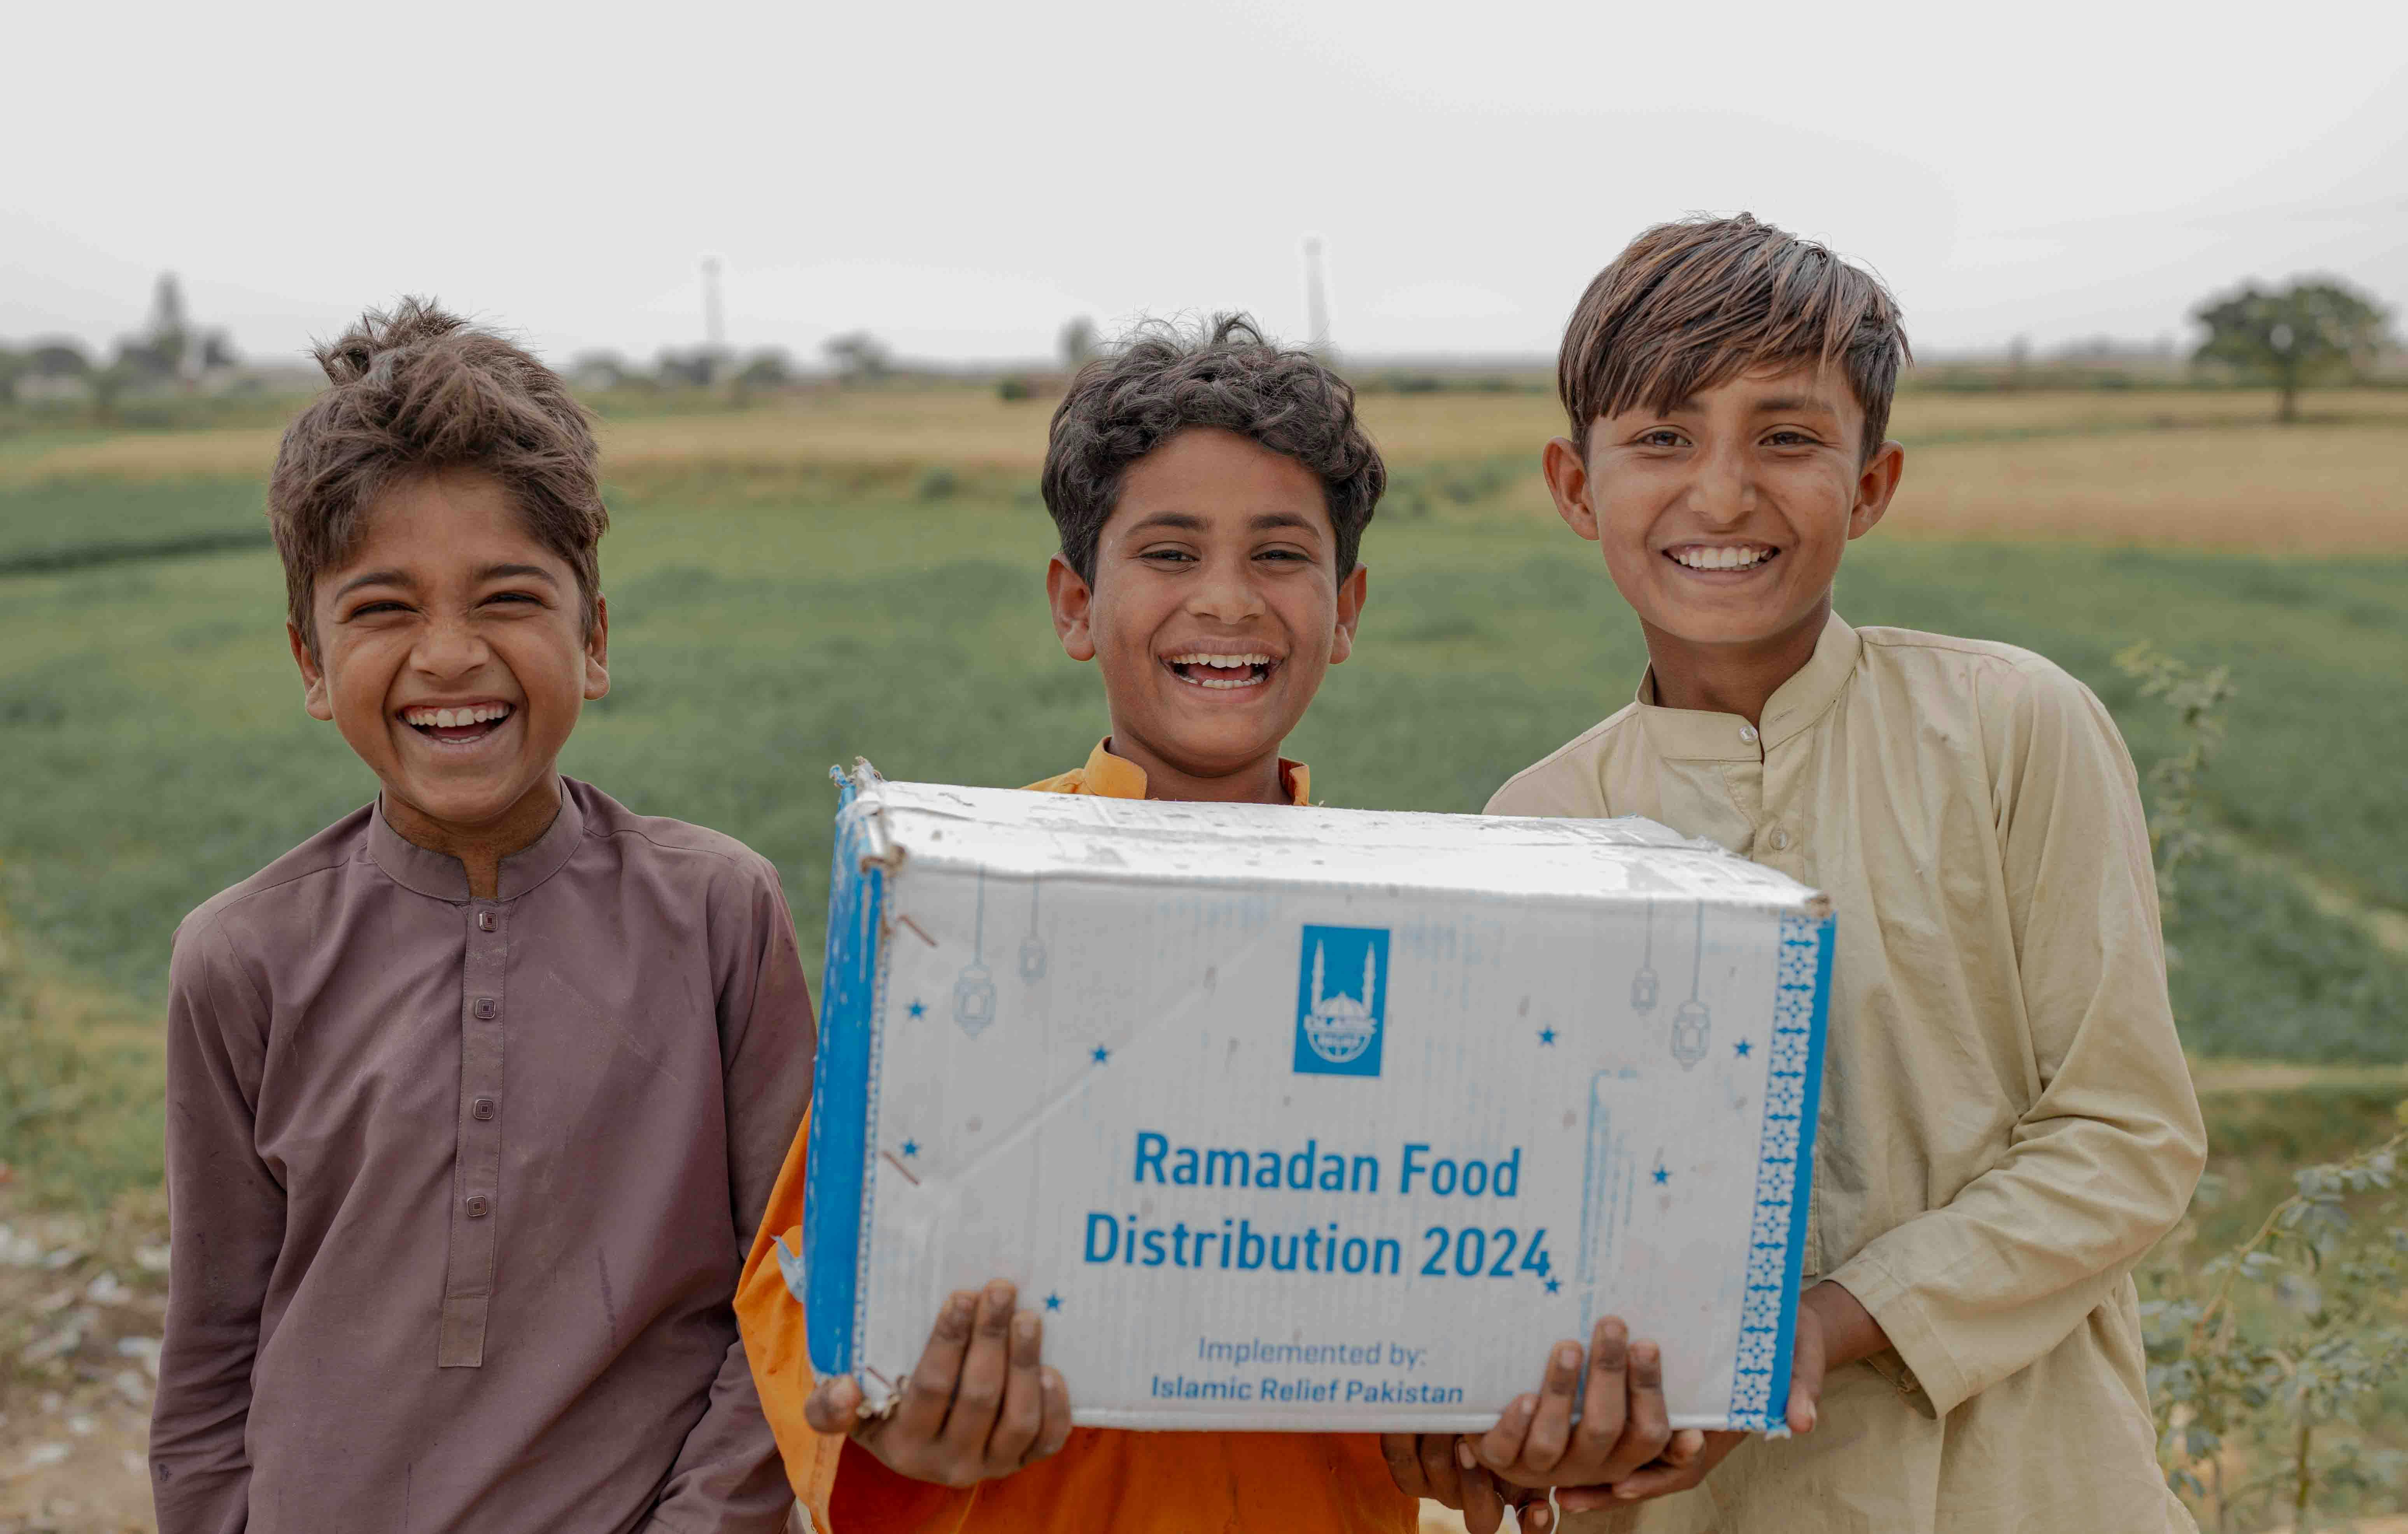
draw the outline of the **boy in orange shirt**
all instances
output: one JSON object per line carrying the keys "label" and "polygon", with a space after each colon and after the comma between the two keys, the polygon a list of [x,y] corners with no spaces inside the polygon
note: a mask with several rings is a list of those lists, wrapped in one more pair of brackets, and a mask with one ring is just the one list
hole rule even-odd
{"label": "boy in orange shirt", "polygon": [[[1081,372],[1054,417],[1042,487],[1061,539],[1046,576],[1054,625],[1067,654],[1100,667],[1112,730],[1079,767],[1031,788],[1135,798],[1298,804],[1309,802],[1309,769],[1278,754],[1330,666],[1348,658],[1368,587],[1356,549],[1386,479],[1381,458],[1354,418],[1352,390],[1307,353],[1272,348],[1242,318],[1227,317],[1199,340],[1155,332]],[[1155,1530],[1286,1528],[1411,1534],[1423,1494],[1465,1509],[1477,1534],[1497,1528],[1507,1500],[1527,1500],[1527,1487],[1615,1480],[1665,1453],[1684,1461],[1701,1441],[1668,1433],[1654,1350],[1626,1347],[1618,1322],[1603,1323],[1586,1372],[1577,1343],[1557,1344],[1541,1392],[1513,1404],[1474,1464],[1452,1438],[1287,1433],[1146,1433],[1072,1427],[1065,1382],[1041,1361],[1042,1322],[1004,1281],[952,1297],[892,1415],[865,1421],[852,1378],[813,1379],[803,1345],[803,1313],[780,1271],[778,1242],[798,1249],[805,1140],[798,1135],[748,1266],[738,1306],[760,1392],[797,1495],[823,1530]],[[1525,1527],[1543,1530],[1551,1515],[1542,1499],[1525,1512]],[[1584,1388],[1587,1408],[1574,1428],[1571,1400]]]}

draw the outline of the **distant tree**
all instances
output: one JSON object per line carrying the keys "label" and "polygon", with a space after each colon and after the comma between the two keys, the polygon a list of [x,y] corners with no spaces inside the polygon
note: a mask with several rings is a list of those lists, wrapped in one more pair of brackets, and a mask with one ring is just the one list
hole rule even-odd
{"label": "distant tree", "polygon": [[687,351],[666,349],[660,353],[656,366],[657,376],[664,385],[709,388],[724,371],[724,356],[707,346]]}
{"label": "distant tree", "polygon": [[181,376],[187,360],[194,354],[194,337],[179,280],[172,272],[163,273],[156,281],[147,328],[138,347],[127,350],[143,353],[140,363],[171,376]]}
{"label": "distant tree", "polygon": [[632,370],[624,358],[615,351],[600,350],[580,352],[570,360],[565,375],[574,387],[583,390],[596,392],[621,387],[630,380]]}
{"label": "distant tree", "polygon": [[1097,340],[1095,325],[1088,317],[1079,316],[1070,320],[1062,327],[1057,343],[1060,356],[1066,370],[1074,372],[1097,354]]}
{"label": "distant tree", "polygon": [[15,403],[18,380],[32,370],[31,359],[25,354],[10,349],[0,348],[0,403]]}
{"label": "distant tree", "polygon": [[770,389],[783,387],[793,381],[795,374],[792,359],[781,349],[770,348],[759,351],[748,359],[737,375],[738,382],[749,388]]}
{"label": "distant tree", "polygon": [[44,378],[79,378],[89,376],[94,368],[92,361],[79,343],[67,337],[35,343],[27,354],[32,375]]}
{"label": "distant tree", "polygon": [[113,371],[122,375],[125,380],[153,381],[170,380],[177,376],[180,347],[165,349],[154,344],[150,338],[144,337],[129,337],[119,339],[113,363],[102,371]]}
{"label": "distant tree", "polygon": [[883,376],[892,368],[891,354],[884,343],[867,331],[856,331],[836,337],[824,343],[823,349],[841,378],[847,381],[868,381]]}
{"label": "distant tree", "polygon": [[101,424],[116,424],[118,404],[131,385],[153,376],[130,364],[122,356],[108,366],[92,369],[86,376],[91,396],[93,418]]}
{"label": "distant tree", "polygon": [[2246,375],[2269,379],[2279,392],[2278,420],[2297,420],[2297,396],[2302,388],[2320,380],[2347,373],[2371,362],[2383,344],[2386,314],[2371,299],[2337,280],[2301,280],[2278,292],[2261,291],[2253,283],[2202,305],[2193,316],[2209,329],[2209,337],[2195,353],[2195,360],[2227,363]]}
{"label": "distant tree", "polygon": [[221,330],[212,330],[203,334],[200,359],[201,367],[205,370],[239,366],[240,359],[227,332]]}

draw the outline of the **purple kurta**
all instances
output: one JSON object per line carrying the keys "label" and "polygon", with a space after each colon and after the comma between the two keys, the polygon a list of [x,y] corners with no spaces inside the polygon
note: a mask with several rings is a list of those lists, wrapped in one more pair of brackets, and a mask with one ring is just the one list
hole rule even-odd
{"label": "purple kurta", "polygon": [[408,1534],[434,1530],[779,1531],[792,1505],[739,1343],[730,1300],[751,1238],[809,1098],[815,1028],[791,920],[771,866],[733,839],[675,821],[638,816],[592,787],[564,779],[562,811],[541,839],[501,863],[497,899],[470,899],[464,865],[403,840],[373,807],[354,813],[195,911],[179,927],[172,959],[166,1130],[174,1267],[150,1456],[161,1534]]}

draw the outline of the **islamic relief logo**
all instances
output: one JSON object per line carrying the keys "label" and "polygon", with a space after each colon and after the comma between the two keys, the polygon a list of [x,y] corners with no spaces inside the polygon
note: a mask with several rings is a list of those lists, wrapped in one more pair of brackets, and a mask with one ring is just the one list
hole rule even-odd
{"label": "islamic relief logo", "polygon": [[1300,1073],[1377,1076],[1381,1070],[1390,932],[1386,929],[1305,925],[1302,934],[1294,1070]]}

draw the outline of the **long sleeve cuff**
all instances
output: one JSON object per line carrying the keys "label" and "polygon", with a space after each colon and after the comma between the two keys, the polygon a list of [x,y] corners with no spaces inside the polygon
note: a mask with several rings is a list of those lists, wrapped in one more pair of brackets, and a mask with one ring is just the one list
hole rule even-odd
{"label": "long sleeve cuff", "polygon": [[1828,1278],[1847,1290],[1870,1314],[1890,1340],[1891,1350],[1866,1362],[1894,1386],[1920,1414],[1929,1418],[1943,1414],[1974,1393],[1972,1381],[1949,1352],[1928,1312],[1907,1287],[1870,1256],[1859,1255]]}

